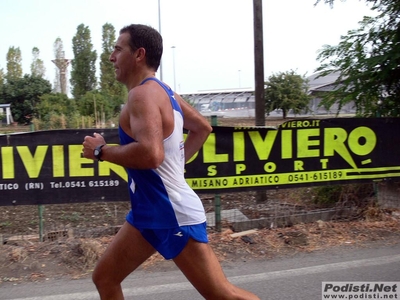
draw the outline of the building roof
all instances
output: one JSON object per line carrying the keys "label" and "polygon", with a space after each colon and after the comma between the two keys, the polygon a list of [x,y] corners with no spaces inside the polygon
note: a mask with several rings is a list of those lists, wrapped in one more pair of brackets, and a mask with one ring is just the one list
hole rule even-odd
{"label": "building roof", "polygon": [[[189,93],[180,95],[186,99],[191,101],[197,104],[209,103],[213,101],[228,103],[229,102],[254,102],[254,88],[240,88],[236,89],[225,89],[207,90],[199,91],[195,93]],[[307,77],[309,89],[309,93],[312,93],[316,91],[329,91],[334,90],[337,86],[335,83],[341,73],[335,72],[326,76],[319,77],[322,72],[318,72],[311,75]]]}
{"label": "building roof", "polygon": [[313,74],[308,77],[307,78],[310,92],[317,91],[315,90],[323,91],[332,90],[335,85],[332,84],[336,82],[336,80],[339,78],[340,74],[339,72],[335,72],[328,75],[319,77],[321,73],[322,72],[318,72]]}

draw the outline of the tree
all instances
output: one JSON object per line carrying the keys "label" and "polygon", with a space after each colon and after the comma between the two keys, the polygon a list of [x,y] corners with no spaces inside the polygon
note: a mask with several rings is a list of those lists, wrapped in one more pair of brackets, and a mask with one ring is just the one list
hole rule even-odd
{"label": "tree", "polygon": [[0,99],[2,99],[3,103],[11,103],[11,111],[15,121],[21,124],[28,124],[32,118],[36,116],[36,106],[40,101],[40,97],[43,95],[51,92],[51,83],[43,78],[26,74],[21,78],[8,78],[5,84],[0,87]]}
{"label": "tree", "polygon": [[91,36],[89,28],[83,24],[80,24],[77,28],[77,34],[72,38],[74,58],[71,63],[72,67],[71,76],[70,82],[72,87],[72,94],[75,99],[78,100],[89,91],[95,90],[97,85],[95,73],[96,73],[96,69],[95,65],[97,57],[97,54],[95,50],[92,50],[93,46],[91,42]]}
{"label": "tree", "polygon": [[[339,109],[345,104],[351,101],[355,102],[358,115],[371,116],[381,115],[386,116],[400,116],[400,0],[393,1],[389,0],[365,0],[373,5],[370,9],[378,12],[377,17],[364,17],[358,29],[348,31],[347,35],[341,37],[341,42],[337,46],[326,45],[320,50],[317,59],[322,63],[317,70],[321,77],[338,71],[340,75],[335,84],[335,89],[331,92],[327,93],[322,100],[323,105],[330,106],[335,102],[339,102]],[[334,0],[324,0],[324,2],[333,5]]]}
{"label": "tree", "polygon": [[40,97],[40,101],[36,108],[38,116],[42,119],[47,119],[50,114],[52,113],[60,115],[63,114],[67,116],[73,115],[76,111],[76,105],[74,99],[69,99],[67,95],[60,93],[54,94],[45,94]]}
{"label": "tree", "polygon": [[113,65],[109,60],[109,58],[114,49],[114,46],[116,41],[115,30],[112,24],[107,23],[103,25],[102,43],[102,47],[103,51],[100,57],[100,87],[102,94],[110,98],[110,102],[111,101],[114,108],[115,113],[119,111],[120,107],[124,102],[127,97],[127,92],[126,87],[115,79],[115,71]]}
{"label": "tree", "polygon": [[95,118],[96,123],[104,122],[114,115],[112,114],[114,113],[112,104],[109,100],[107,96],[97,91],[90,91],[83,96],[78,103],[79,111],[82,116],[91,116]]}
{"label": "tree", "polygon": [[265,83],[265,109],[267,114],[276,109],[282,109],[283,117],[285,119],[289,110],[293,110],[294,113],[299,113],[307,108],[311,98],[307,93],[307,81],[303,75],[303,77],[297,74],[293,71],[289,71],[271,75]]}
{"label": "tree", "polygon": [[39,58],[40,52],[38,48],[36,47],[35,46],[32,50],[32,54],[33,58],[31,65],[31,73],[34,77],[35,76],[43,78],[45,75],[45,69],[43,60],[42,60]]}
{"label": "tree", "polygon": [[7,58],[7,72],[6,79],[8,80],[10,79],[21,78],[23,73],[22,68],[21,62],[22,62],[21,52],[19,47],[15,47],[11,46],[13,47],[9,47],[6,58]]}
{"label": "tree", "polygon": [[41,122],[44,128],[50,128],[51,121],[55,118],[61,119],[63,115],[68,120],[72,118],[77,112],[75,101],[73,99],[69,99],[67,95],[62,93],[58,93],[54,94],[45,94],[40,97],[40,102],[36,107],[37,115]]}

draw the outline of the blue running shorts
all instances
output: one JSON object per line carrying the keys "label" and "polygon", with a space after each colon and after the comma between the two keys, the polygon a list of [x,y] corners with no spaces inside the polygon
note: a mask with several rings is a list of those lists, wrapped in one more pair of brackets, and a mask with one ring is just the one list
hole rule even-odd
{"label": "blue running shorts", "polygon": [[[191,238],[202,243],[208,243],[207,231],[206,226],[206,222],[200,224],[194,225],[182,226],[170,229],[146,229],[134,227],[138,229],[141,233],[144,238],[167,260],[172,259],[179,255],[186,245],[190,237]],[[132,222],[129,222],[129,218],[126,220],[133,226]]]}

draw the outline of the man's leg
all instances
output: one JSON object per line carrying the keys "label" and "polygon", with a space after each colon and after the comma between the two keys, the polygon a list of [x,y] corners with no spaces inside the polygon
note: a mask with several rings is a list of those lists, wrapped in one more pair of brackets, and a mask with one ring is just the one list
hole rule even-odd
{"label": "man's leg", "polygon": [[227,279],[215,254],[209,245],[204,243],[200,243],[192,239],[190,239],[184,250],[173,260],[176,264],[193,285],[205,299],[214,300],[222,300],[227,299],[231,300],[235,299],[250,300],[260,300],[257,296],[245,290],[239,288],[230,283]]}
{"label": "man's leg", "polygon": [[126,221],[100,259],[93,273],[92,278],[96,286],[102,300],[110,299],[115,300],[124,299],[122,293],[121,282],[132,272],[153,254],[155,253],[155,249],[144,239],[139,231],[128,223]]}

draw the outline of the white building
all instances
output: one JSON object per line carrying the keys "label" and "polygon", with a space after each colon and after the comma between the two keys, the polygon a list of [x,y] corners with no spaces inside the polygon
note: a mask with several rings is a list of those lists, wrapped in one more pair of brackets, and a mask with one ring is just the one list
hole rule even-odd
{"label": "white building", "polygon": [[4,116],[5,114],[6,118],[2,122],[8,125],[9,125],[14,122],[12,115],[11,116],[10,104],[0,104],[0,115]]}

